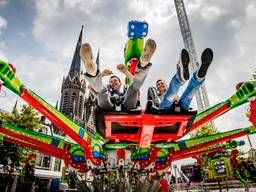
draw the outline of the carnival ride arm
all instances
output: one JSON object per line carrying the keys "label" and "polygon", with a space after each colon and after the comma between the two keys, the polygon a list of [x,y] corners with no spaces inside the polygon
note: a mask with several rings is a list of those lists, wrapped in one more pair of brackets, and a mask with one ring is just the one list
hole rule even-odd
{"label": "carnival ride arm", "polygon": [[38,151],[44,154],[56,157],[64,160],[66,166],[70,166],[76,169],[81,172],[87,171],[86,159],[84,157],[84,150],[80,145],[73,143],[68,142],[63,139],[56,137],[39,133],[33,131],[27,130],[10,125],[5,123],[1,123],[0,128],[0,134],[3,140],[16,144],[30,148]]}
{"label": "carnival ride arm", "polygon": [[200,127],[206,123],[216,118],[230,110],[235,108],[245,103],[246,103],[252,98],[256,96],[256,81],[246,81],[248,82],[243,82],[239,89],[229,98],[225,101],[221,102],[206,110],[197,115],[191,128],[187,133],[191,132]]}
{"label": "carnival ride arm", "polygon": [[103,143],[105,140],[97,135],[97,139],[91,137],[85,129],[79,126],[48,103],[32,91],[27,88],[15,75],[14,71],[12,69],[9,64],[3,61],[0,61],[0,77],[4,84],[3,85],[11,90],[22,98],[30,105],[39,111],[61,130],[67,134],[84,148],[85,154],[86,159],[90,160],[96,165],[101,163],[101,160],[93,157],[93,152],[91,144],[94,143],[94,144],[99,143],[99,146],[101,146],[100,139]]}

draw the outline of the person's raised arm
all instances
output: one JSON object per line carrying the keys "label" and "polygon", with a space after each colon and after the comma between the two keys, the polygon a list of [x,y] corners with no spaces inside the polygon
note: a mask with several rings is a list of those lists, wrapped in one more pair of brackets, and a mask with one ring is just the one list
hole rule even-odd
{"label": "person's raised arm", "polygon": [[119,64],[118,66],[117,64],[117,69],[122,73],[130,80],[132,81],[133,80],[133,76],[126,68],[124,64]]}

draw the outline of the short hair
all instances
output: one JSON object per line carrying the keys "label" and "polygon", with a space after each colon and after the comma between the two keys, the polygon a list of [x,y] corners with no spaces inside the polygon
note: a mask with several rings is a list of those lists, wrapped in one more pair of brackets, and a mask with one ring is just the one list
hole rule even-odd
{"label": "short hair", "polygon": [[116,78],[117,78],[120,83],[121,83],[121,81],[119,77],[115,75],[111,75],[113,76],[110,76],[109,81],[109,83],[111,79]]}
{"label": "short hair", "polygon": [[157,85],[159,81],[163,81],[166,82],[162,79],[158,79],[156,82],[156,86]]}

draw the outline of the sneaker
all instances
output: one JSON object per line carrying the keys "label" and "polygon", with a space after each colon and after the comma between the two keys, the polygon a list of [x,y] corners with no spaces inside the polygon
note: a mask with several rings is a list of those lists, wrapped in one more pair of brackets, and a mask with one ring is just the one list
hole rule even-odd
{"label": "sneaker", "polygon": [[212,49],[208,48],[206,48],[203,52],[201,58],[201,65],[197,73],[197,77],[201,79],[204,78],[207,72],[208,68],[210,65],[213,59],[213,53]]}
{"label": "sneaker", "polygon": [[180,80],[182,80],[184,82],[188,80],[189,80],[190,76],[189,71],[189,67],[190,59],[188,51],[186,49],[182,49],[180,59],[178,65],[178,74],[180,78]]}
{"label": "sneaker", "polygon": [[156,48],[156,42],[152,39],[148,39],[145,44],[144,50],[141,56],[141,67],[143,67],[147,66],[147,65],[150,61],[150,60],[154,53]]}
{"label": "sneaker", "polygon": [[97,71],[96,66],[93,61],[93,56],[91,47],[89,43],[85,43],[81,45],[80,52],[80,56],[84,63],[86,71],[89,75],[94,76],[95,76]]}

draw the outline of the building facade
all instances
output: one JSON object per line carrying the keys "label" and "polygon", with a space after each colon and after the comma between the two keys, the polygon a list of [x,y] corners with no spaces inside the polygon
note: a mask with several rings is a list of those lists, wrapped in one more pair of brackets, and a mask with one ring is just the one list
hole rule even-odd
{"label": "building facade", "polygon": [[[83,26],[82,26],[76,46],[75,52],[72,61],[69,72],[63,79],[61,90],[61,94],[60,105],[59,110],[73,121],[82,127],[86,128],[90,133],[95,133],[94,113],[95,105],[96,102],[94,96],[86,92],[86,82],[84,77],[84,73],[81,66],[80,49],[82,42],[83,30]],[[99,54],[98,54],[96,62],[99,63]]]}

